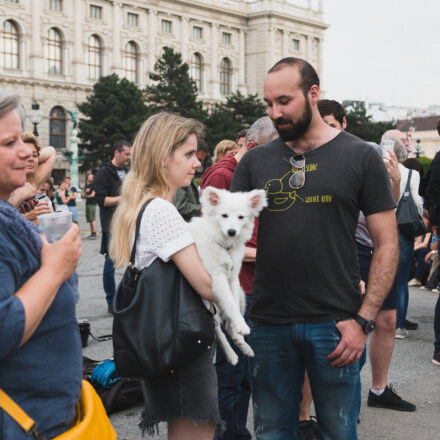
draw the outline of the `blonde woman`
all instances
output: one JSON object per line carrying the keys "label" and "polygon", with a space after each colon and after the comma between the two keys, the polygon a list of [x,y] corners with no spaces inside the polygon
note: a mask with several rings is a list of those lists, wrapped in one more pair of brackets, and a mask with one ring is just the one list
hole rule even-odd
{"label": "blonde woman", "polygon": [[[172,197],[179,187],[189,185],[200,163],[196,156],[197,139],[202,127],[197,121],[166,113],[159,113],[149,118],[142,126],[137,135],[133,145],[130,170],[123,182],[119,204],[112,221],[110,249],[110,255],[117,267],[126,265],[129,260],[138,212],[145,201],[154,198],[143,213],[136,251],[135,265],[139,270],[148,267],[157,257],[166,262],[172,260],[196,291],[204,298],[214,302],[210,277],[203,267],[187,225],[172,203]],[[221,427],[218,405],[217,382],[213,361],[214,352],[212,348],[191,364],[175,374],[152,380],[143,380],[144,409],[140,426],[143,431],[153,435],[159,421],[168,422],[168,438],[181,440],[214,439],[215,427]]]}
{"label": "blonde woman", "polygon": [[217,163],[218,161],[224,157],[229,154],[235,154],[238,150],[238,146],[234,141],[228,140],[223,140],[217,144],[214,150],[213,163]]}

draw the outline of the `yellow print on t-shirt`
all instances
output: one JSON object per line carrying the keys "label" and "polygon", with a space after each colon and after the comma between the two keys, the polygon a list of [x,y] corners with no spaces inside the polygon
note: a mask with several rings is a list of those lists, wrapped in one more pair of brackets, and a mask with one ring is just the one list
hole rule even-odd
{"label": "yellow print on t-shirt", "polygon": [[[292,207],[295,203],[298,200],[306,204],[327,203],[332,203],[333,199],[333,195],[325,194],[319,194],[311,196],[302,197],[297,193],[300,190],[292,189],[288,182],[294,173],[301,171],[301,168],[293,167],[280,178],[271,179],[267,181],[264,187],[268,197],[268,206],[266,209],[269,211],[285,211]],[[305,169],[306,174],[318,170],[318,163],[313,163],[311,164],[306,164]]]}

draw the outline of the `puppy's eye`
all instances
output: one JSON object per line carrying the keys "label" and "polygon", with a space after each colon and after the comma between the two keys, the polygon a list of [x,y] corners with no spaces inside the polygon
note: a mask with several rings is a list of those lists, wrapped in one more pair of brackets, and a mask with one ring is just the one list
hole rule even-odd
{"label": "puppy's eye", "polygon": [[228,218],[228,215],[226,214],[222,214],[223,219],[224,218]]}
{"label": "puppy's eye", "polygon": [[244,216],[240,215],[238,218],[241,220],[244,219]]}

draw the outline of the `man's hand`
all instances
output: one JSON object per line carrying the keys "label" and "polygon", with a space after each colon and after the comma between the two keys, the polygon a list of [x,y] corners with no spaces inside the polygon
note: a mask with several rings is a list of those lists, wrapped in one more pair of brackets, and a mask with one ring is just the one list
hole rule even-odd
{"label": "man's hand", "polygon": [[361,356],[367,340],[367,336],[359,324],[353,319],[349,319],[351,320],[339,321],[336,325],[341,334],[341,339],[334,351],[327,356],[331,363],[331,367],[341,367],[354,364]]}
{"label": "man's hand", "polygon": [[388,172],[392,189],[393,197],[396,203],[397,203],[400,197],[400,184],[401,176],[400,171],[398,165],[398,161],[396,156],[394,152],[388,150],[389,157],[383,156],[383,159]]}

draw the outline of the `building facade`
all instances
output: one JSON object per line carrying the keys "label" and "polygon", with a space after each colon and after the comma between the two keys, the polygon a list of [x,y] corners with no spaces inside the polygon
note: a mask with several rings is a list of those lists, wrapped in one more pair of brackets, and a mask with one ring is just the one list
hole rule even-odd
{"label": "building facade", "polygon": [[[323,22],[322,0],[53,0],[0,0],[1,43],[0,48],[0,89],[13,91],[21,96],[27,111],[35,100],[39,103],[44,117],[38,128],[43,145],[52,144],[59,151],[56,167],[61,174],[69,166],[61,151],[69,149],[71,124],[69,113],[85,100],[93,85],[99,77],[113,73],[129,79],[143,89],[148,83],[148,77],[164,47],[171,47],[182,54],[183,60],[189,64],[191,75],[196,82],[200,99],[208,105],[223,101],[231,92],[256,93],[262,95],[263,82],[267,71],[276,61],[285,56],[295,56],[307,59],[321,75],[323,37],[327,25]],[[26,130],[32,130],[30,122],[26,121]]]}

